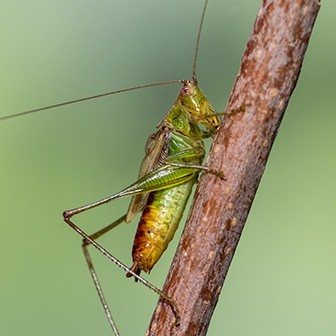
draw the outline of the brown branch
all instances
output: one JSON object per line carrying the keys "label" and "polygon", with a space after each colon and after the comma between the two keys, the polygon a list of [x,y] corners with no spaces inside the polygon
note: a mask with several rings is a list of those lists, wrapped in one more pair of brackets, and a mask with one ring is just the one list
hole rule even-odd
{"label": "brown branch", "polygon": [[[264,0],[256,20],[241,62],[241,67],[226,109],[231,110],[245,103],[250,104],[246,112],[238,114],[226,120],[214,141],[208,161],[208,165],[215,169],[224,171],[228,181],[222,181],[210,174],[203,174],[196,191],[195,199],[176,254],[163,290],[176,301],[181,315],[181,325],[173,329],[172,335],[205,335],[250,209],[269,155],[273,143],[290,97],[295,87],[311,33],[320,5],[316,0]],[[148,330],[149,335],[169,335],[173,316],[171,308],[160,300]]]}

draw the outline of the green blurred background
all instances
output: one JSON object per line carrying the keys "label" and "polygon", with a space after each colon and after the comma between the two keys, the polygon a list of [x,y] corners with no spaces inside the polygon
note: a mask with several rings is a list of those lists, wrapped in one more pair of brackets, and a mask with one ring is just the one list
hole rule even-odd
{"label": "green blurred background", "polygon": [[[146,139],[174,102],[180,85],[172,85],[113,96],[24,117],[0,122],[0,237],[0,335],[111,335],[110,330],[94,289],[80,248],[81,238],[62,222],[62,211],[102,198],[124,187],[136,178]],[[324,0],[315,27],[297,86],[287,110],[209,330],[208,335],[336,335],[335,205],[336,139],[335,125],[336,87],[335,55],[336,47],[334,19],[336,4],[333,0]],[[0,65],[1,116],[99,93],[152,82],[190,77],[195,40],[203,1],[116,1],[110,0],[88,1],[3,1],[1,5],[0,38],[1,42]],[[238,70],[240,59],[261,2],[244,0],[228,1],[210,0],[202,35],[198,65],[198,75],[201,87],[218,111],[224,109]],[[143,335],[157,300],[156,295],[134,281],[126,280],[124,272],[95,252],[93,256],[122,335]],[[78,217],[77,222],[90,233],[124,213],[129,199],[117,201]],[[135,227],[135,223],[119,227],[100,242],[127,265],[131,265],[130,253]],[[183,223],[176,239],[147,279],[161,288],[175,250]]]}

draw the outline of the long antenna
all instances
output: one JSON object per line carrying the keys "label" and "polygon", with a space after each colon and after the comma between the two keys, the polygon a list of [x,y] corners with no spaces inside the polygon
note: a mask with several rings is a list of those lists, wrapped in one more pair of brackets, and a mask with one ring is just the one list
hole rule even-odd
{"label": "long antenna", "polygon": [[44,107],[18,113],[6,116],[0,117],[0,121],[25,115],[45,110],[59,107],[76,103],[93,99],[124,92],[140,89],[156,86],[175,83],[183,83],[186,81],[184,80],[172,80],[170,81],[166,81],[162,82],[143,85],[138,86],[130,88],[124,89],[119,90],[105,93],[87,97],[69,101]]}
{"label": "long antenna", "polygon": [[199,45],[200,38],[203,24],[204,19],[207,6],[208,2],[208,0],[206,0],[203,9],[200,24],[198,32],[196,44],[194,57],[193,68],[193,78],[196,79],[196,66],[198,53]]}
{"label": "long antenna", "polygon": [[[145,88],[156,86],[169,84],[176,83],[185,83],[187,80],[170,80],[172,81],[167,81],[137,86],[135,87],[124,89],[119,90],[82,98],[69,101],[40,108],[34,109],[5,116],[0,117],[0,121],[18,117],[42,111],[59,107],[76,103],[98,98],[119,93]],[[193,73],[193,79],[196,79],[196,67],[199,45],[200,39],[203,23],[208,2],[208,0],[205,0],[198,32],[195,49],[192,75]]]}

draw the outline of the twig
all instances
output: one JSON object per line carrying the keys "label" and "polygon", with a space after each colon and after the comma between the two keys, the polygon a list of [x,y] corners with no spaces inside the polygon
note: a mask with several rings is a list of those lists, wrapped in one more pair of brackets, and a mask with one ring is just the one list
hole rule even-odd
{"label": "twig", "polygon": [[[215,140],[207,163],[211,168],[224,171],[228,181],[222,181],[210,174],[203,174],[196,191],[195,199],[176,254],[163,290],[177,302],[181,316],[181,324],[172,330],[172,335],[205,335],[246,220],[255,195],[273,143],[290,97],[296,85],[313,26],[321,4],[315,0],[264,0],[256,20],[241,62],[241,67],[226,110],[238,108],[242,104],[250,104],[246,112],[238,114],[226,120]],[[147,331],[149,335],[170,336],[171,323],[174,317],[169,306],[160,301]]]}

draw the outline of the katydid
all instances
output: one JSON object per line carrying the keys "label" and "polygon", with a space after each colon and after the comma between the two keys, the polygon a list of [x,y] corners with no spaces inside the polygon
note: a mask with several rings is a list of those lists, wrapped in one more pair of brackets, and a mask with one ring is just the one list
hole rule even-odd
{"label": "katydid", "polygon": [[[175,301],[140,276],[140,271],[149,272],[159,259],[173,237],[181,218],[192,189],[201,171],[209,172],[224,180],[224,174],[210,169],[202,164],[205,154],[204,138],[214,137],[221,121],[220,116],[225,117],[244,110],[244,105],[236,111],[217,113],[199,88],[196,75],[196,63],[200,34],[207,2],[205,2],[196,45],[192,78],[188,80],[180,80],[146,85],[110,93],[111,94],[157,85],[178,82],[183,84],[176,101],[166,116],[158,125],[158,131],[150,136],[145,147],[146,154],[141,165],[138,180],[123,190],[99,201],[63,212],[65,222],[69,225],[84,238],[83,249],[90,271],[104,309],[115,335],[119,335],[101,288],[88,251],[87,246],[92,244],[101,252],[127,272],[127,277],[133,277],[141,282],[159,294],[173,309],[176,320],[173,325],[178,325],[180,317]],[[133,196],[126,214],[108,226],[92,235],[88,235],[73,222],[72,217],[80,213],[124,196]],[[142,213],[134,241],[133,252],[133,265],[128,268],[97,243],[96,239],[116,226],[123,222],[130,223],[140,211]],[[65,105],[106,95],[102,94],[97,96],[85,98],[0,118],[1,120],[16,116]]]}
{"label": "katydid", "polygon": [[[126,276],[135,278],[159,294],[173,309],[176,320],[174,324],[178,326],[180,317],[176,303],[164,293],[139,276],[141,271],[148,273],[159,259],[173,237],[181,218],[193,186],[197,180],[199,172],[204,171],[217,175],[221,179],[225,179],[224,174],[201,165],[205,155],[205,147],[203,139],[213,136],[220,124],[219,115],[229,116],[246,109],[243,104],[239,109],[228,112],[216,113],[203,93],[198,87],[195,74],[192,80],[180,81],[184,83],[179,93],[176,101],[166,116],[158,125],[158,131],[149,137],[145,149],[146,155],[141,164],[138,180],[126,188],[117,193],[96,202],[63,212],[64,220],[84,238],[83,249],[97,290],[110,323],[116,335],[118,334],[99,283],[86,246],[92,244],[102,253],[121,267],[127,272]],[[127,213],[116,221],[94,234],[89,236],[85,233],[71,220],[72,216],[125,196],[133,196]],[[94,241],[99,237],[113,228],[123,222],[130,223],[141,210],[142,214],[137,228],[132,252],[133,266],[129,269]],[[203,125],[206,130],[202,130],[199,124]]]}

